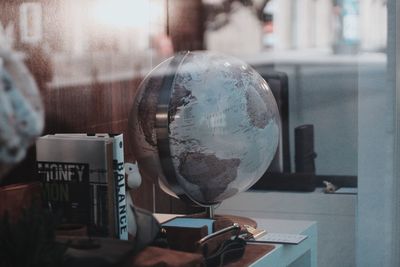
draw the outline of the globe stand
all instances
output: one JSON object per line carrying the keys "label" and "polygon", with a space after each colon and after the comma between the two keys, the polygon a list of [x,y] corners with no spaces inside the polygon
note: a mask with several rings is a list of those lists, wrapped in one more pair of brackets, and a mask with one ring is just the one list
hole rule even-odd
{"label": "globe stand", "polygon": [[206,209],[204,213],[199,213],[188,215],[185,217],[200,218],[208,218],[214,220],[214,231],[217,231],[230,226],[234,223],[238,223],[241,227],[243,230],[247,225],[257,229],[257,223],[252,219],[247,217],[225,214],[215,214],[215,207],[214,205],[204,208]]}
{"label": "globe stand", "polygon": [[213,219],[215,214],[214,212],[215,208],[212,204],[211,206],[207,207],[206,208],[206,214],[208,218]]}
{"label": "globe stand", "polygon": [[234,223],[238,223],[243,230],[247,228],[244,226],[250,226],[254,228],[257,228],[257,223],[253,220],[251,218],[240,216],[226,214],[222,214],[220,215],[214,215],[213,219],[215,220],[214,225],[214,230],[217,231],[230,226],[234,224]]}

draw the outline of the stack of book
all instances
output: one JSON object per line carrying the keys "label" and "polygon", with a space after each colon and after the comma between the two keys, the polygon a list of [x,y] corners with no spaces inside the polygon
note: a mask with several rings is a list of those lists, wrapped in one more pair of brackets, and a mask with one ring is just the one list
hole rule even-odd
{"label": "stack of book", "polygon": [[124,164],[123,135],[99,134],[55,134],[41,137],[36,141],[37,170],[43,186],[44,200],[50,210],[59,216],[62,224],[79,224],[87,226],[88,234],[93,236],[110,237],[128,240],[128,230]]}

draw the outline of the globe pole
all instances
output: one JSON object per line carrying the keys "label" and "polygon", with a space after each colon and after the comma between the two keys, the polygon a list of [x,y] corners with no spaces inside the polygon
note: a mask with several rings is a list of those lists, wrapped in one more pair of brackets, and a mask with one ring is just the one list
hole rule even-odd
{"label": "globe pole", "polygon": [[208,218],[213,219],[215,214],[214,215],[215,207],[214,205],[210,205],[212,206],[208,206],[206,209],[206,214]]}

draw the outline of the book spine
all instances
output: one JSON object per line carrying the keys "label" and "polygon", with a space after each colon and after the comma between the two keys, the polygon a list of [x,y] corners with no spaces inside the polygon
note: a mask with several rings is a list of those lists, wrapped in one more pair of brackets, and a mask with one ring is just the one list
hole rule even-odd
{"label": "book spine", "polygon": [[124,135],[120,134],[113,137],[113,170],[114,174],[116,205],[115,204],[116,228],[116,234],[119,239],[124,240],[128,240],[128,225],[127,216],[126,193],[125,177],[124,160],[124,145],[123,136]]}
{"label": "book spine", "polygon": [[107,184],[104,188],[104,196],[107,196],[107,203],[105,203],[105,209],[101,204],[101,210],[104,211],[107,218],[106,224],[108,229],[108,236],[112,238],[116,238],[118,237],[115,229],[117,229],[116,212],[115,208],[117,204],[115,192],[115,187],[113,167],[113,142],[107,142],[106,147],[106,152],[108,156],[107,159]]}

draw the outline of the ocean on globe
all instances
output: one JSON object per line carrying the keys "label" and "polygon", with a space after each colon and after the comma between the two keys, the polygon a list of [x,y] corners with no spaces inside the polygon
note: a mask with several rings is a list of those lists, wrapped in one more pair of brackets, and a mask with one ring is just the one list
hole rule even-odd
{"label": "ocean on globe", "polygon": [[152,70],[139,86],[129,119],[129,133],[135,157],[144,176],[157,180],[163,190],[173,196],[193,201],[201,206],[211,206],[251,187],[265,173],[275,154],[280,136],[280,119],[277,105],[268,84],[252,67],[240,60],[220,53],[195,51],[180,53],[162,63]]}

